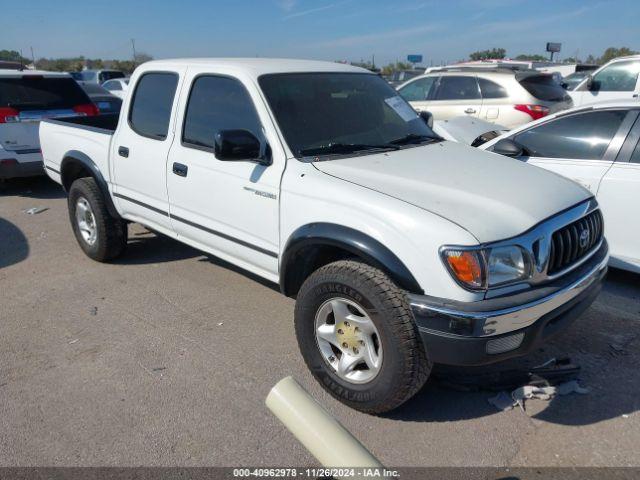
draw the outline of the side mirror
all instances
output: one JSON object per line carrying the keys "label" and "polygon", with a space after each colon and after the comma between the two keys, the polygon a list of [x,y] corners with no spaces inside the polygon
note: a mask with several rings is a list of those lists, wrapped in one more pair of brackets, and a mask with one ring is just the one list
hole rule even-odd
{"label": "side mirror", "polygon": [[266,165],[271,165],[271,159],[266,155],[261,155],[261,142],[250,131],[238,129],[239,130],[221,130],[215,135],[214,152],[217,159],[225,161],[256,161],[261,164]]}
{"label": "side mirror", "polygon": [[497,142],[493,147],[492,151],[498,154],[511,157],[518,157],[523,155],[524,151],[522,146],[516,142],[508,138],[506,138]]}
{"label": "side mirror", "polygon": [[586,80],[585,86],[588,91],[596,90],[596,85],[593,80],[593,76],[591,75],[589,75]]}
{"label": "side mirror", "polygon": [[433,128],[433,116],[430,112],[422,110],[419,113],[420,118],[427,124],[429,128]]}

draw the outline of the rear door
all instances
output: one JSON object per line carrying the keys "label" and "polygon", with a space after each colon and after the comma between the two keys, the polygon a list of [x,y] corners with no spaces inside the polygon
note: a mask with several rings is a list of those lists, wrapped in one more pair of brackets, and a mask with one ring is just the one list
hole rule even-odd
{"label": "rear door", "polygon": [[597,197],[605,217],[605,227],[606,237],[610,245],[613,266],[640,272],[640,215],[639,211],[640,205],[640,119],[637,119],[634,127],[615,161],[602,180]]}
{"label": "rear door", "polygon": [[466,116],[479,117],[482,105],[482,99],[479,86],[475,75],[462,76],[454,75],[442,75],[438,81],[435,92],[433,96],[433,100],[428,102],[427,108],[433,115],[435,120],[447,120],[455,117]]}
{"label": "rear door", "polygon": [[418,78],[406,84],[398,90],[399,94],[417,111],[429,111],[429,101],[433,94],[434,88],[438,80],[439,76],[430,76]]}
{"label": "rear door", "polygon": [[559,117],[525,130],[515,135],[513,139],[525,148],[527,155],[521,158],[529,163],[555,172],[573,180],[590,190],[593,194],[597,194],[600,182],[605,174],[612,165],[633,123],[635,114],[629,115],[628,110],[613,110],[589,110]]}
{"label": "rear door", "polygon": [[503,118],[505,115],[504,108],[513,109],[513,105],[509,103],[509,96],[506,88],[491,80],[480,77],[478,77],[478,81],[482,98],[482,104],[479,117],[492,123],[501,123],[500,114],[502,110]]}
{"label": "rear door", "polygon": [[110,153],[111,165],[114,182],[114,196],[124,214],[133,219],[168,233],[171,227],[168,215],[169,210],[166,183],[166,164],[170,146],[173,140],[175,120],[175,105],[178,100],[178,91],[186,68],[176,68],[170,70],[142,72],[132,84],[133,92],[126,100],[122,110],[118,129],[114,135]]}
{"label": "rear door", "polygon": [[585,81],[570,93],[576,105],[579,105],[610,100],[629,99],[639,99],[640,89],[640,60],[635,60],[630,60],[618,61],[604,67],[593,76],[590,87],[590,89]]}
{"label": "rear door", "polygon": [[93,114],[97,113],[95,107],[76,82],[69,75],[47,76],[20,73],[16,75],[6,76],[0,76],[0,143],[3,149],[18,153],[16,154],[38,152],[40,147],[38,133],[39,121],[45,118]]}

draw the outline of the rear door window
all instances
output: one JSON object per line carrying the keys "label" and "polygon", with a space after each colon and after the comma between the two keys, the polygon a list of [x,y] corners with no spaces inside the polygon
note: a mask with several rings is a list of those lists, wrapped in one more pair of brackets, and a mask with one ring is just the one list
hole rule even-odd
{"label": "rear door window", "polygon": [[593,160],[601,160],[627,113],[625,110],[603,110],[561,117],[525,131],[515,136],[514,140],[525,148],[529,156],[536,157]]}
{"label": "rear door window", "polygon": [[0,107],[9,107],[20,111],[31,110],[47,110],[70,109],[78,105],[90,103],[89,99],[76,82],[71,77],[62,77],[58,78],[35,75],[25,75],[20,78],[10,78],[4,77],[0,78]]}
{"label": "rear door window", "polygon": [[438,77],[425,77],[416,80],[406,85],[399,90],[400,95],[407,101],[424,101],[429,99],[434,83]]}
{"label": "rear door window", "polygon": [[505,88],[498,84],[492,81],[479,77],[478,80],[479,85],[483,99],[488,99],[505,98],[509,96]]}
{"label": "rear door window", "polygon": [[519,83],[534,97],[543,101],[564,101],[568,95],[562,86],[550,75],[532,75],[519,79]]}
{"label": "rear door window", "polygon": [[480,92],[477,81],[475,76],[442,76],[439,82],[435,96],[435,100],[473,100],[480,99]]}
{"label": "rear door window", "polygon": [[145,73],[139,80],[136,86],[129,115],[129,120],[131,128],[140,135],[160,140],[164,140],[167,136],[174,97],[178,81],[178,75],[174,73],[162,72]]}

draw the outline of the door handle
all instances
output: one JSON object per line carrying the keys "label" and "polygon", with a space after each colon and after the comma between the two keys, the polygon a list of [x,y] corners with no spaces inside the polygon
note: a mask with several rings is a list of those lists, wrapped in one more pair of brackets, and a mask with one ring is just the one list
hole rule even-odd
{"label": "door handle", "polygon": [[127,147],[121,146],[118,149],[118,154],[123,157],[127,158],[129,155],[129,150]]}
{"label": "door handle", "polygon": [[173,168],[172,166],[173,173],[179,176],[186,177],[188,172],[188,168],[186,165],[179,163],[175,162],[177,163],[173,163]]}
{"label": "door handle", "polygon": [[464,110],[464,113],[468,114],[472,114],[476,113],[476,110],[472,108],[468,108]]}
{"label": "door handle", "polygon": [[633,98],[638,98],[639,96],[639,94],[633,94]]}

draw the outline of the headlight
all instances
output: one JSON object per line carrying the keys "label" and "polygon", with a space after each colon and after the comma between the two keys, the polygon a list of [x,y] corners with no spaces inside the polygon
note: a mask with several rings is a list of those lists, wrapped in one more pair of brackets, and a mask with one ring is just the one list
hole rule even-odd
{"label": "headlight", "polygon": [[523,249],[517,246],[504,246],[492,248],[478,249],[447,247],[442,249],[442,256],[449,272],[462,286],[473,290],[485,290],[489,288],[525,280],[531,276],[531,271],[529,257]]}
{"label": "headlight", "polygon": [[491,287],[507,283],[510,283],[528,278],[530,274],[529,262],[528,262],[524,252],[520,247],[514,246],[491,248],[487,257],[488,269],[488,286]]}

